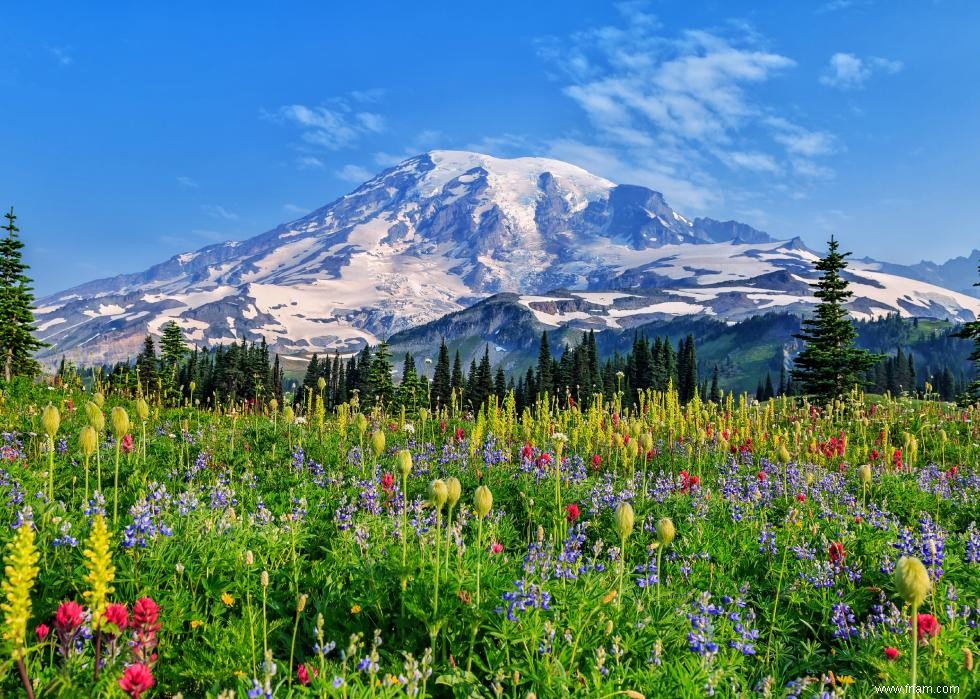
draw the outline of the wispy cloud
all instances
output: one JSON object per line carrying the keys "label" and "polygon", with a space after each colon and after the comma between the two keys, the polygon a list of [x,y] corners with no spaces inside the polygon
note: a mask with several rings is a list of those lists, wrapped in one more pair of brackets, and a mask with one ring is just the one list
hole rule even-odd
{"label": "wispy cloud", "polygon": [[60,67],[67,67],[73,64],[74,59],[71,53],[71,47],[67,46],[57,46],[46,44],[44,44],[44,48],[55,60]]}
{"label": "wispy cloud", "polygon": [[816,13],[820,14],[840,11],[858,7],[866,7],[873,4],[873,0],[830,0],[817,7]]}
{"label": "wispy cloud", "polygon": [[199,184],[191,178],[186,176],[177,176],[176,181],[177,179],[178,184],[184,187],[189,188],[199,188]]}
{"label": "wispy cloud", "polygon": [[202,210],[207,214],[212,217],[231,221],[235,221],[239,218],[238,214],[231,211],[220,205],[202,205]]}
{"label": "wispy cloud", "polygon": [[713,29],[693,29],[671,35],[638,2],[618,6],[623,18],[623,25],[599,27],[567,37],[539,41],[539,51],[554,69],[556,79],[566,82],[563,92],[583,110],[595,132],[588,137],[568,136],[550,143],[553,156],[577,157],[579,164],[597,166],[600,173],[620,181],[628,180],[660,189],[679,206],[695,211],[719,204],[722,196],[716,177],[720,167],[771,177],[788,172],[800,177],[826,176],[830,169],[812,160],[833,152],[834,137],[824,131],[797,125],[764,100],[760,87],[794,69],[796,61],[767,47],[765,40],[748,24],[736,21]]}
{"label": "wispy cloud", "polygon": [[331,151],[338,151],[356,146],[365,136],[385,132],[386,122],[384,116],[376,111],[361,108],[365,104],[369,104],[381,99],[382,91],[358,91],[341,98],[334,98],[317,107],[298,104],[285,105],[272,113],[264,113],[267,118],[300,127],[300,138],[310,146]]}
{"label": "wispy cloud", "polygon": [[861,58],[853,54],[840,52],[830,57],[829,64],[819,79],[822,84],[835,88],[845,90],[858,90],[864,88],[869,79],[875,74],[894,74],[900,72],[904,67],[903,63],[899,61],[878,57]]}
{"label": "wispy cloud", "polygon": [[301,169],[323,168],[325,164],[320,158],[308,155],[299,157],[296,162],[298,167]]}
{"label": "wispy cloud", "polygon": [[296,214],[298,215],[308,213],[311,209],[292,203],[283,204],[283,210],[290,214]]}
{"label": "wispy cloud", "polygon": [[345,181],[359,184],[371,179],[373,173],[361,166],[353,164],[347,164],[340,170],[335,173],[337,177]]}
{"label": "wispy cloud", "polygon": [[191,232],[199,238],[211,242],[221,242],[232,239],[234,236],[218,231],[207,229],[195,229]]}

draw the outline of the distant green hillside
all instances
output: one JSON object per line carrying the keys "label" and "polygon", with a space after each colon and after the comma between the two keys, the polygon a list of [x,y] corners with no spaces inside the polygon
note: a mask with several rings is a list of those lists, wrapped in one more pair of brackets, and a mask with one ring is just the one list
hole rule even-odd
{"label": "distant green hillside", "polygon": [[[798,315],[772,313],[729,324],[707,316],[684,316],[665,321],[658,321],[622,331],[604,330],[595,336],[601,359],[629,351],[635,332],[651,337],[668,337],[674,346],[690,333],[695,338],[699,372],[702,378],[709,378],[714,367],[718,367],[721,387],[727,391],[754,392],[758,381],[769,372],[776,383],[782,366],[790,367],[792,358],[802,348],[793,336],[799,331],[801,319]],[[491,362],[495,366],[501,365],[509,375],[520,375],[536,363],[540,333],[548,330],[553,356],[560,357],[563,344],[576,344],[584,331],[573,327],[551,328],[540,323],[531,311],[519,304],[515,294],[498,294],[474,305],[421,326],[398,333],[388,340],[396,359],[408,351],[416,357],[420,370],[431,375],[432,367],[424,363],[425,358],[434,356],[440,341],[444,337],[451,353],[459,351],[464,367],[481,356],[485,345],[489,346]],[[949,367],[957,377],[970,375],[971,367],[968,361],[970,343],[949,336],[955,326],[949,322],[932,320],[907,320],[892,317],[858,324],[858,345],[879,353],[894,354],[899,347],[913,356],[920,382],[943,367]]]}

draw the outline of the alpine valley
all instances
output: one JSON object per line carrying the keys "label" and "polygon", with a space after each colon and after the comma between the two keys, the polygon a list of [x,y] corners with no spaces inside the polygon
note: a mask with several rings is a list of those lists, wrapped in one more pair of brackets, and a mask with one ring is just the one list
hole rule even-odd
{"label": "alpine valley", "polygon": [[[671,208],[660,193],[636,185],[616,184],[570,164],[543,158],[500,159],[468,151],[432,151],[401,162],[315,212],[244,241],[219,244],[176,256],[142,272],[98,280],[40,299],[36,309],[38,336],[50,345],[40,357],[50,365],[63,356],[86,365],[124,360],[136,355],[147,331],[157,335],[164,324],[174,319],[189,342],[203,346],[264,338],[282,357],[306,360],[312,353],[350,353],[382,339],[415,352],[431,352],[442,336],[473,354],[489,343],[496,360],[515,370],[525,349],[534,348],[541,329],[571,334],[594,328],[612,350],[639,328],[674,326],[680,332],[692,323],[705,323],[718,330],[768,314],[758,333],[812,309],[815,253],[798,238],[782,241],[740,222],[685,217]],[[980,255],[976,249],[969,256],[941,264],[896,265],[869,259],[851,259],[848,277],[854,296],[849,307],[855,319],[868,320],[890,315],[961,323],[980,316],[980,302],[971,286]]]}

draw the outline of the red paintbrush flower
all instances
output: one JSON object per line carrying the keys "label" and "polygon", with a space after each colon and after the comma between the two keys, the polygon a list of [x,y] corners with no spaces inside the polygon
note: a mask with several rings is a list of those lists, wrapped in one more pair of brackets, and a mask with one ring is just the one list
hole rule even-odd
{"label": "red paintbrush flower", "polygon": [[122,676],[119,681],[119,687],[133,699],[139,699],[140,695],[148,690],[154,685],[154,681],[151,671],[146,665],[139,663],[134,663],[126,667]]}
{"label": "red paintbrush flower", "polygon": [[885,656],[888,660],[892,661],[896,660],[899,656],[899,652],[896,648],[892,647],[886,647],[883,652]]}
{"label": "red paintbrush flower", "polygon": [[942,629],[936,617],[930,614],[920,613],[917,615],[918,637],[920,641],[926,638],[937,637]]}
{"label": "red paintbrush flower", "polygon": [[846,555],[842,542],[832,542],[828,549],[828,556],[831,563],[838,566],[844,559]]}
{"label": "red paintbrush flower", "polygon": [[54,623],[56,628],[60,631],[66,633],[72,632],[82,624],[84,617],[83,607],[76,602],[72,601],[68,601],[61,604],[56,613]]}
{"label": "red paintbrush flower", "polygon": [[300,684],[304,686],[309,685],[311,678],[311,671],[314,678],[318,676],[318,670],[314,667],[308,667],[304,664],[300,664],[297,669],[297,678]]}
{"label": "red paintbrush flower", "polygon": [[128,619],[128,612],[125,604],[108,604],[105,611],[105,621],[115,626],[120,632],[127,627]]}
{"label": "red paintbrush flower", "polygon": [[573,523],[579,518],[580,514],[580,510],[577,504],[573,503],[565,506],[566,514],[566,518],[568,522]]}
{"label": "red paintbrush flower", "polygon": [[390,492],[393,488],[394,482],[393,474],[386,472],[382,477],[381,482],[381,486],[382,490],[386,492]]}

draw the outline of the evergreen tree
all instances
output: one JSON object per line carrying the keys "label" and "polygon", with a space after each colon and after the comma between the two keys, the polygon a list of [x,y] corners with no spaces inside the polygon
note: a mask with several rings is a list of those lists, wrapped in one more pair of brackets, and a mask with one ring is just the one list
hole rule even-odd
{"label": "evergreen tree", "polygon": [[[967,387],[963,394],[961,402],[965,403],[969,403],[980,400],[980,318],[975,320],[964,325],[962,329],[956,333],[956,336],[965,339],[972,339],[974,343],[974,348],[970,356],[970,360],[974,362],[976,373],[974,381]],[[975,286],[980,286],[980,282],[976,282]]]}
{"label": "evergreen tree", "polygon": [[687,403],[694,397],[698,383],[697,362],[693,335],[688,335],[681,345],[678,354],[678,380],[677,385],[680,402]]}
{"label": "evergreen tree", "polygon": [[33,376],[40,372],[40,366],[32,355],[39,349],[50,346],[34,338],[33,297],[32,281],[27,274],[29,267],[22,260],[23,243],[18,236],[19,230],[15,224],[16,218],[12,208],[4,216],[7,222],[1,229],[6,232],[0,239],[0,358],[4,380],[8,381],[15,375]]}
{"label": "evergreen tree", "polygon": [[147,334],[144,340],[144,345],[142,351],[138,354],[136,362],[137,377],[145,394],[150,394],[156,387],[158,376],[158,362],[155,349],[154,341],[152,335]]}
{"label": "evergreen tree", "polygon": [[451,393],[460,393],[464,391],[466,386],[466,380],[463,373],[461,357],[460,356],[459,350],[456,350],[454,358],[453,367],[451,377]]}
{"label": "evergreen tree", "polygon": [[879,359],[870,352],[855,347],[856,330],[843,304],[853,295],[841,273],[846,269],[848,253],[840,253],[838,242],[831,236],[827,255],[817,262],[816,268],[822,273],[814,294],[819,300],[814,317],[803,321],[803,329],[796,337],[806,343],[803,350],[797,357],[791,376],[802,385],[802,390],[821,400],[828,400],[841,396],[862,380],[862,375]]}
{"label": "evergreen tree", "polygon": [[304,394],[300,398],[304,401],[309,394],[317,395],[318,391],[318,380],[320,376],[320,371],[318,355],[314,352],[305,371],[303,383]]}
{"label": "evergreen tree", "polygon": [[173,320],[163,325],[160,343],[161,377],[164,381],[165,386],[171,391],[176,389],[180,368],[189,352],[188,346],[184,343],[181,329]]}
{"label": "evergreen tree", "polygon": [[553,394],[553,370],[549,342],[547,332],[543,331],[540,338],[537,371],[537,393],[542,394],[546,392]]}
{"label": "evergreen tree", "polygon": [[489,356],[489,346],[485,344],[485,350],[477,370],[476,391],[473,402],[475,409],[485,403],[494,392],[493,374]]}
{"label": "evergreen tree", "polygon": [[775,393],[771,375],[772,374],[767,372],[766,378],[764,386],[764,394],[766,399],[770,399],[774,397]]}
{"label": "evergreen tree", "polygon": [[279,354],[277,353],[275,356],[271,374],[272,380],[272,397],[276,399],[281,407],[283,404],[283,391],[284,373],[281,367]]}
{"label": "evergreen tree", "polygon": [[708,398],[711,401],[719,404],[721,400],[721,396],[719,384],[719,372],[718,367],[716,364],[712,373],[711,383]]}
{"label": "evergreen tree", "polygon": [[392,366],[387,343],[383,340],[376,348],[368,373],[368,379],[371,397],[374,405],[382,404],[388,405],[394,401],[395,392],[392,380]]}
{"label": "evergreen tree", "polygon": [[498,403],[502,403],[508,391],[507,385],[507,381],[503,367],[498,365],[494,381],[494,393],[498,399]]}
{"label": "evergreen tree", "polygon": [[449,353],[444,337],[440,343],[437,362],[434,371],[431,390],[433,405],[444,406],[449,405],[451,401],[452,381]]}

